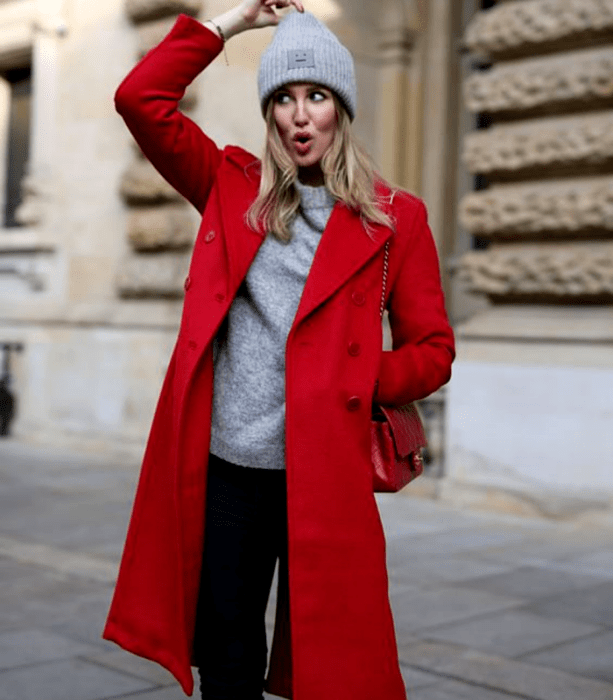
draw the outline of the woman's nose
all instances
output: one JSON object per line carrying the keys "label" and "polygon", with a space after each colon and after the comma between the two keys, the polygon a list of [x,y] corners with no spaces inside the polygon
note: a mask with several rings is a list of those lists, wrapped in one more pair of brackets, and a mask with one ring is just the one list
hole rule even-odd
{"label": "woman's nose", "polygon": [[307,110],[305,102],[299,99],[296,103],[296,107],[294,113],[294,120],[295,124],[300,125],[306,124],[309,119]]}

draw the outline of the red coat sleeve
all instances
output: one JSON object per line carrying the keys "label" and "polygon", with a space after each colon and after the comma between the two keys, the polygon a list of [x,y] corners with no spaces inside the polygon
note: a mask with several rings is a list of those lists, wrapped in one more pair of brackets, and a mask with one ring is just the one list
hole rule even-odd
{"label": "red coat sleeve", "polygon": [[[455,356],[454,338],[445,309],[437,252],[427,220],[426,208],[420,200],[416,211],[408,221],[409,229],[408,242],[403,250],[396,250],[401,259],[397,273],[394,277],[388,300],[389,318],[393,341],[393,351],[382,352],[375,400],[383,405],[398,406],[426,397],[438,389],[450,379],[452,362]],[[399,227],[407,225],[407,217],[400,215],[397,219]],[[393,244],[390,248],[390,271],[393,263],[394,249]],[[416,207],[412,204],[413,213]],[[398,238],[402,237],[400,230]]]}
{"label": "red coat sleeve", "polygon": [[222,40],[196,20],[184,14],[180,14],[168,35],[142,58],[121,83],[115,94],[115,106],[144,154],[166,180],[202,213],[205,207],[221,157],[221,152],[210,138],[206,136],[197,124],[178,110],[178,104],[187,87],[204,68],[219,54],[223,45]]}

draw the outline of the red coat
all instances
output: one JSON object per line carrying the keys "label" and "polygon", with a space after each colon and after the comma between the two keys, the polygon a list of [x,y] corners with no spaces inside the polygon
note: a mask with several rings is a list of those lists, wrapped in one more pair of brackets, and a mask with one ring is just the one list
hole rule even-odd
{"label": "red coat", "polygon": [[[383,404],[401,404],[425,397],[449,380],[454,350],[452,333],[445,312],[436,251],[421,200],[398,192],[389,208],[397,223],[397,234],[382,226],[374,226],[374,240],[367,236],[357,215],[338,202],[319,244],[286,346],[286,430],[290,636],[286,636],[287,609],[281,604],[269,678],[269,690],[299,700],[404,700],[406,696],[397,661],[396,643],[388,596],[384,535],[372,488],[369,424],[373,394],[378,379],[377,399]],[[130,651],[160,663],[173,673],[189,695],[193,689],[190,665],[203,541],[206,474],[209,443],[213,369],[212,342],[264,237],[245,226],[244,215],[259,189],[259,161],[237,146],[220,151],[196,124],[176,109],[185,88],[220,51],[222,42],[196,20],[181,14],[168,36],[130,72],[116,92],[116,107],[144,152],[165,178],[203,214],[189,273],[181,325],[151,429],[115,593],[104,635]],[[383,353],[379,313],[384,243],[391,238],[388,301],[395,350]],[[281,683],[291,668],[291,685]]]}

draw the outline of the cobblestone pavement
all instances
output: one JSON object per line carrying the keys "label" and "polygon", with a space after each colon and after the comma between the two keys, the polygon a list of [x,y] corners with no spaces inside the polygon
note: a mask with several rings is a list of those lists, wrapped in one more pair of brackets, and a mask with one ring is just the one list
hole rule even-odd
{"label": "cobblestone pavement", "polygon": [[[388,541],[390,592],[398,634],[401,665],[411,700],[613,700],[613,531],[481,513],[463,512],[427,500],[387,495],[378,498]],[[132,656],[100,638],[123,541],[138,468],[124,460],[55,452],[4,440],[0,444],[0,700],[100,700],[114,698],[141,700],[178,700],[184,696],[175,682],[162,668]],[[272,600],[267,619],[272,622]]]}

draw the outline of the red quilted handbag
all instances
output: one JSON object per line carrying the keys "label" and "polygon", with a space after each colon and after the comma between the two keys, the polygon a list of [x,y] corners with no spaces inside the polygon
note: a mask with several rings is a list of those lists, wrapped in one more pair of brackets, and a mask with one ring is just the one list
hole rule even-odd
{"label": "red quilted handbag", "polygon": [[[416,406],[412,403],[396,408],[374,405],[371,423],[371,456],[373,468],[373,487],[375,492],[397,492],[415,478],[423,473],[423,463],[420,451],[427,445],[424,429]],[[383,316],[389,257],[389,241],[385,248],[381,308],[381,316]]]}
{"label": "red quilted handbag", "polygon": [[415,478],[423,473],[423,463],[420,450],[428,444],[416,406],[412,403],[399,408],[376,406],[371,421],[371,453],[373,468],[373,488],[375,492],[397,492]]}

